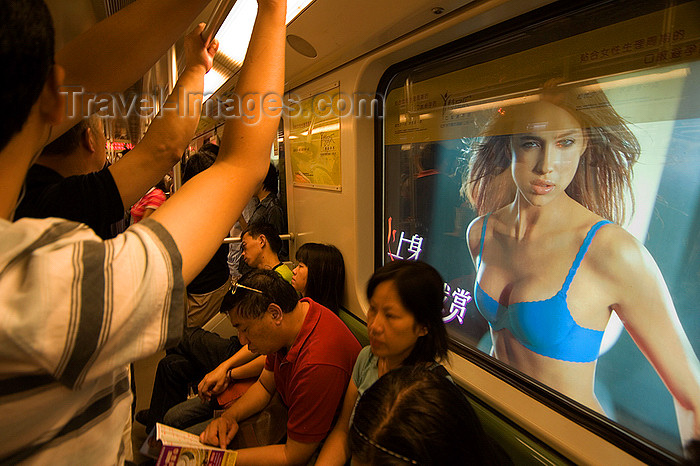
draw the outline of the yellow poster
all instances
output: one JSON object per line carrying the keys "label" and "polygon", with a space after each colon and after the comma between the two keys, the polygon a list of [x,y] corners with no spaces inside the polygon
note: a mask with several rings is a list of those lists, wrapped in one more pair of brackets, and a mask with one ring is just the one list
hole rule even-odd
{"label": "yellow poster", "polygon": [[340,191],[342,189],[341,180],[340,137],[340,119],[338,113],[335,109],[339,98],[339,82],[325,92],[318,93],[299,101],[297,110],[290,119],[290,127],[289,136],[294,185]]}

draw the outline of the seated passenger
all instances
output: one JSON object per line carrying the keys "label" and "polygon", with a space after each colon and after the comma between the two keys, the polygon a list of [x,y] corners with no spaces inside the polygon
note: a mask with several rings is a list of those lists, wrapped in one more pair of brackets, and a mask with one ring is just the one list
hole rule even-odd
{"label": "seated passenger", "polygon": [[447,333],[442,319],[443,281],[439,273],[427,263],[416,261],[394,261],[378,269],[372,276],[367,285],[367,296],[370,305],[367,315],[367,323],[370,345],[362,349],[353,370],[352,378],[348,384],[340,417],[324,445],[316,464],[344,465],[350,456],[347,440],[351,414],[358,399],[380,377],[389,371],[400,366],[420,366],[449,377],[446,369],[438,363],[447,357]]}
{"label": "seated passenger", "polygon": [[[163,423],[179,428],[185,428],[212,417],[215,410],[222,407],[218,396],[236,382],[251,377],[260,375],[264,358],[261,357],[251,362],[253,355],[243,348],[206,375],[198,385],[198,392],[201,402],[195,398],[183,402],[166,413]],[[299,263],[295,268],[292,284],[301,296],[307,297],[337,313],[340,307],[340,301],[343,294],[345,270],[342,254],[335,246],[316,243],[306,243],[297,250],[296,257]],[[221,347],[223,344],[216,339],[228,342],[212,334],[205,340],[211,342],[213,348]],[[230,307],[230,293],[224,300],[223,312],[228,313]],[[200,343],[206,344],[203,338]]]}
{"label": "seated passenger", "polygon": [[[94,90],[114,91],[135,81],[139,75],[124,82],[112,77],[115,66],[122,64],[109,49],[129,57],[129,62],[152,64],[175,39],[166,31],[185,27],[207,2],[192,0],[159,0],[137,1],[80,36],[81,47],[68,46],[72,61],[60,53],[54,63],[53,30],[50,12],[42,0],[5,0],[0,3],[0,16],[6,23],[0,30],[0,61],[4,63],[0,102],[5,111],[0,118],[0,317],[0,377],[3,381],[0,416],[3,420],[3,440],[0,444],[0,464],[123,464],[130,451],[130,404],[128,364],[175,343],[181,337],[184,321],[184,289],[208,261],[265,175],[280,116],[260,111],[255,126],[235,117],[225,122],[226,133],[216,165],[189,182],[151,216],[110,241],[103,241],[85,225],[57,218],[12,220],[28,168],[54,133],[64,132],[65,98],[60,92],[65,76]],[[256,23],[236,89],[240,96],[282,95],[283,89],[284,38],[285,0],[259,0]],[[206,44],[201,41],[202,23],[184,38],[188,63],[177,84],[188,83],[182,94],[193,98],[194,106],[179,114],[175,108],[184,110],[179,95],[171,96],[162,108],[180,115],[162,129],[173,136],[162,142],[160,149],[182,154],[198,123],[204,74],[212,67],[217,41]],[[107,67],[96,81],[86,69],[97,63]],[[152,44],[153,33],[144,30],[158,17],[158,44]],[[111,58],[105,63],[101,56],[93,61],[92,47]],[[216,197],[216,204],[202,202]]]}
{"label": "seated passenger", "polygon": [[[182,340],[176,348],[168,351],[158,364],[149,408],[136,413],[135,419],[150,431],[158,421],[179,428],[184,428],[210,418],[218,405],[209,403],[210,394],[203,395],[204,404],[195,398],[187,400],[187,396],[191,385],[198,384],[207,373],[217,373],[226,380],[255,377],[261,373],[264,363],[264,357],[253,354],[234,337],[227,339],[197,327],[186,329]],[[249,226],[242,235],[243,253],[246,258],[255,269],[275,271],[287,281],[291,282],[292,272],[286,265],[280,262],[277,255],[281,241],[272,224],[256,223]],[[223,268],[227,251],[226,245],[222,245],[217,252],[221,258],[221,267]],[[222,313],[227,313],[230,309],[228,303],[218,307]],[[226,366],[225,370],[218,370],[217,364],[222,364]],[[231,376],[230,371],[235,368],[236,376]]]}
{"label": "seated passenger", "polygon": [[403,366],[388,372],[367,389],[357,403],[349,433],[349,448],[352,455],[352,464],[418,464],[447,466],[512,464],[506,454],[495,447],[485,433],[470,403],[452,382],[423,366]]}
{"label": "seated passenger", "polygon": [[340,251],[334,245],[315,243],[304,243],[296,252],[297,264],[293,271],[292,285],[301,296],[308,297],[323,305],[337,314],[340,310],[345,284],[345,269],[343,257]]}
{"label": "seated passenger", "polygon": [[[279,182],[279,173],[276,167],[271,162],[267,174],[262,184],[253,197],[255,203],[247,222],[242,215],[238,221],[244,231],[250,225],[260,222],[272,224],[278,233],[284,232],[286,228],[286,221],[283,209],[278,198]],[[281,260],[285,261],[289,259],[289,252],[287,241],[283,241],[279,252],[278,253]],[[243,274],[251,270],[247,263],[241,258],[238,265],[238,271]]]}
{"label": "seated passenger", "polygon": [[231,442],[238,431],[238,423],[262,410],[276,393],[280,394],[283,404],[288,407],[287,443],[238,450],[237,465],[256,464],[302,464],[307,462],[331,429],[360,348],[359,343],[341,320],[329,310],[308,298],[299,299],[296,291],[277,274],[267,270],[256,270],[244,275],[232,288],[235,300],[229,316],[242,344],[247,344],[252,352],[266,355],[265,367],[257,382],[218,418],[207,425],[201,424],[188,430],[194,432],[204,429],[199,438],[202,442],[224,448]]}
{"label": "seated passenger", "polygon": [[283,243],[279,236],[279,231],[274,225],[264,222],[256,222],[250,224],[243,232],[241,236],[241,242],[242,258],[248,266],[254,269],[264,269],[273,270],[277,272],[287,281],[291,283],[292,279],[292,271],[280,260],[278,255],[282,247]]}
{"label": "seated passenger", "polygon": [[[216,371],[222,361],[229,361],[231,371],[223,375],[227,381],[234,379],[242,379],[260,376],[264,363],[264,357],[249,352],[239,341],[237,336],[222,338],[219,334],[198,328],[186,328],[182,339],[175,349],[165,351],[167,355],[158,361],[149,408],[136,413],[135,420],[146,426],[146,432],[150,432],[158,421],[182,429],[212,418],[214,410],[222,408],[213,400],[204,404],[197,398],[187,399],[191,385],[201,380],[203,376]],[[228,292],[222,301],[220,312],[227,314],[232,308],[233,296]]]}

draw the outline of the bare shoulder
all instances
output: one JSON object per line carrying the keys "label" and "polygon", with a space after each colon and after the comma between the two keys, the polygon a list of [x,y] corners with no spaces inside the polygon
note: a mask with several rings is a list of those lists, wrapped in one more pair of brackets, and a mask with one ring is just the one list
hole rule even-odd
{"label": "bare shoulder", "polygon": [[641,242],[620,226],[615,224],[608,224],[600,228],[593,239],[586,257],[599,272],[607,278],[616,282],[625,281],[641,274],[645,274],[656,268],[652,257]]}

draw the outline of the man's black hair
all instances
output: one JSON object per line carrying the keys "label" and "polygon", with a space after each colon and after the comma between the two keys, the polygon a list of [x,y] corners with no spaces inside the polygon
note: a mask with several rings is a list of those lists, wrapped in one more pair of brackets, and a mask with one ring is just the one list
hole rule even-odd
{"label": "man's black hair", "polygon": [[0,17],[4,23],[0,30],[0,62],[4,64],[0,77],[0,100],[3,110],[0,120],[0,150],[4,149],[15,134],[19,133],[29,116],[31,109],[39,97],[51,70],[54,58],[54,29],[50,13],[43,0],[1,0],[0,5]]}
{"label": "man's black hair", "polygon": [[271,193],[275,195],[278,193],[279,173],[275,166],[271,162],[267,174],[263,182],[263,188]]}
{"label": "man's black hair", "polygon": [[277,304],[281,309],[283,313],[290,313],[296,306],[300,298],[295,289],[278,273],[271,270],[255,269],[240,277],[237,283],[261,291],[260,293],[240,287],[236,289],[236,285],[231,286],[235,291],[234,295],[229,292],[222,306],[222,311],[229,310],[244,318],[253,319],[262,317],[271,303]]}
{"label": "man's black hair", "polygon": [[99,117],[95,115],[80,121],[52,142],[44,147],[41,155],[70,155],[78,148],[85,132],[89,128],[94,134],[98,131],[104,131],[99,122]]}
{"label": "man's black hair", "polygon": [[190,156],[184,166],[182,178],[182,184],[188,181],[193,177],[211,166],[215,161],[215,157],[212,153],[201,150]]}
{"label": "man's black hair", "polygon": [[258,238],[261,234],[265,236],[271,249],[275,254],[279,254],[282,247],[282,241],[275,226],[266,222],[255,222],[241,233],[241,239],[245,234],[249,234],[252,238]]}

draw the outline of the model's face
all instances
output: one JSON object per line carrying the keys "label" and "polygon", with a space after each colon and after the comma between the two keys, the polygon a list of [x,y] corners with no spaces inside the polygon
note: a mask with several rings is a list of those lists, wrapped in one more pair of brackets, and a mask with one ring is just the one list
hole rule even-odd
{"label": "model's face", "polygon": [[254,239],[248,232],[241,238],[241,245],[242,255],[247,265],[253,268],[258,268],[262,258],[262,245],[259,237]]}
{"label": "model's face", "polygon": [[234,310],[229,312],[229,318],[234,328],[238,329],[238,336],[239,340],[242,345],[248,345],[248,349],[252,352],[258,354],[270,354],[281,349],[276,343],[276,337],[275,326],[269,309],[261,318],[256,318],[250,319],[239,316],[237,312]]}
{"label": "model's face", "polygon": [[306,289],[308,277],[308,270],[307,266],[303,262],[299,262],[293,270],[292,285],[298,293],[299,293],[304,297]]}
{"label": "model's face", "polygon": [[564,192],[571,182],[577,170],[580,158],[587,147],[583,130],[573,116],[563,109],[547,102],[540,102],[531,106],[526,121],[519,122],[520,132],[512,137],[512,175],[518,190],[519,195],[532,205],[538,206],[545,205]]}
{"label": "model's face", "polygon": [[427,333],[425,326],[418,324],[413,315],[403,306],[393,281],[384,281],[377,286],[370,300],[367,325],[371,349],[376,356],[385,358],[399,362],[406,358],[412,351],[419,337]]}

